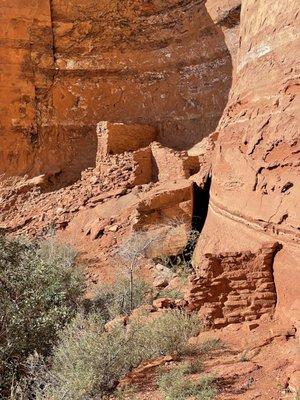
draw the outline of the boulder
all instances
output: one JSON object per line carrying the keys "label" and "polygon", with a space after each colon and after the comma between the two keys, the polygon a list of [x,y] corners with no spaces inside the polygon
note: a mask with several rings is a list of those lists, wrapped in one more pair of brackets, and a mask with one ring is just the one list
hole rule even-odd
{"label": "boulder", "polygon": [[174,299],[166,298],[160,298],[155,300],[154,299],[153,306],[157,309],[170,309],[176,308],[176,304]]}
{"label": "boulder", "polygon": [[294,393],[299,393],[300,389],[300,370],[293,372],[291,376],[290,377],[288,384],[289,389]]}
{"label": "boulder", "polygon": [[157,277],[156,280],[155,278],[153,284],[154,288],[159,289],[163,289],[168,286],[168,280],[166,278],[160,277],[162,278]]}

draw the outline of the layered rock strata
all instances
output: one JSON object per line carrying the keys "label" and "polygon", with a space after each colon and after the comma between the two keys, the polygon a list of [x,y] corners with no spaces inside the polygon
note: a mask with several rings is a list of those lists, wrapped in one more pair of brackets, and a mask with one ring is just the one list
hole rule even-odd
{"label": "layered rock strata", "polygon": [[299,196],[299,154],[300,150],[299,129],[299,71],[297,67],[297,50],[299,46],[299,17],[297,1],[290,1],[288,7],[284,2],[244,0],[242,5],[240,43],[237,58],[236,72],[228,104],[218,128],[219,134],[212,162],[212,182],[210,194],[210,205],[207,220],[195,252],[195,264],[201,277],[205,253],[211,253],[215,256],[221,258],[228,252],[238,252],[251,251],[259,255],[262,243],[267,242],[271,243],[280,242],[283,248],[275,255],[273,269],[277,295],[277,315],[288,318],[297,324],[299,320],[299,285],[300,277],[299,252],[299,228],[300,224],[298,208]]}

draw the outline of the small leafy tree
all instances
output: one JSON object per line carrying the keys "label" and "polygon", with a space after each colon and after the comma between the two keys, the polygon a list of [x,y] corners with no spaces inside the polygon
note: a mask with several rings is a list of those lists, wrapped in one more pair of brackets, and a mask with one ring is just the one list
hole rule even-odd
{"label": "small leafy tree", "polygon": [[18,239],[10,240],[0,236],[0,371],[0,393],[6,391],[10,386],[13,380],[18,380],[24,371],[23,364],[27,357],[35,351],[47,355],[55,342],[59,331],[75,314],[78,302],[82,295],[84,290],[83,276],[75,265],[75,259],[76,255],[73,250],[65,246],[58,246],[54,241],[36,242],[31,242]]}
{"label": "small leafy tree", "polygon": [[[195,229],[186,230],[187,234],[185,247],[180,250],[178,254],[170,255],[165,255],[164,243],[167,237],[178,236],[178,228],[187,224],[183,220],[177,219],[170,219],[165,221],[160,225],[156,226],[156,229],[145,231],[141,230],[135,232],[120,246],[117,254],[122,263],[126,265],[129,277],[130,306],[131,312],[134,307],[134,281],[136,272],[145,259],[152,259],[161,263],[173,269],[183,277],[187,277],[193,270],[192,263],[192,257],[199,234]],[[153,253],[161,253],[159,256],[153,257]]]}

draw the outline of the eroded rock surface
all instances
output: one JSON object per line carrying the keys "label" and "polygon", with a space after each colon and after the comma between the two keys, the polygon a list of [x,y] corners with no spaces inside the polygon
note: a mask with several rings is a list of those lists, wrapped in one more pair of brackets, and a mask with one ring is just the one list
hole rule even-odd
{"label": "eroded rock surface", "polygon": [[[0,228],[5,234],[43,236],[53,229],[59,239],[75,246],[90,267],[90,279],[94,282],[103,277],[111,276],[115,251],[126,238],[139,229],[158,230],[163,239],[161,245],[170,256],[186,246],[191,227],[197,227],[200,235],[194,254],[195,276],[191,278],[189,297],[178,306],[199,311],[208,324],[219,327],[243,322],[251,330],[255,330],[265,318],[275,318],[299,331],[299,199],[299,68],[296,57],[299,46],[299,14],[296,0],[283,1],[227,0],[155,0],[151,1],[115,0],[41,0],[35,1],[3,0],[0,6],[2,24],[0,29],[1,49],[0,115],[1,119],[0,148]],[[290,360],[290,387],[295,391],[299,368]],[[161,225],[170,220],[180,221],[173,233]]]}
{"label": "eroded rock surface", "polygon": [[212,163],[212,183],[210,193],[210,205],[207,220],[195,253],[195,265],[201,267],[206,252],[221,255],[229,251],[258,251],[262,243],[278,241],[284,246],[276,255],[274,261],[274,277],[278,295],[277,312],[283,316],[291,318],[294,322],[299,321],[299,288],[296,282],[300,282],[299,249],[299,214],[298,210],[299,188],[299,99],[296,95],[299,91],[299,70],[297,70],[297,49],[299,45],[299,18],[297,2],[292,0],[287,8],[284,3],[273,1],[255,2],[251,0],[245,0],[242,4],[240,39],[235,77],[228,104],[218,128],[219,134]]}
{"label": "eroded rock surface", "polygon": [[277,242],[274,244],[265,244],[256,254],[250,252],[211,254],[206,254],[197,277],[193,277],[190,281],[190,292],[189,303],[191,309],[199,309],[204,320],[209,326],[215,326],[219,327],[238,322],[255,320],[264,315],[274,314],[277,298],[273,274],[273,263],[275,255],[281,249]]}
{"label": "eroded rock surface", "polygon": [[95,126],[101,120],[115,122],[139,124],[149,124],[158,130],[160,143],[179,150],[187,149],[215,130],[226,104],[232,80],[232,61],[235,57],[238,39],[239,1],[222,0],[218,6],[213,1],[205,2],[197,0],[157,0],[153,1],[113,0],[72,0],[67,3],[63,0],[51,0],[2,1],[0,7],[3,20],[1,31],[1,49],[3,56],[0,69],[2,75],[0,107],[1,118],[0,159],[0,171],[8,176],[28,173],[30,176],[60,173],[64,183],[75,182],[85,168],[94,166],[97,149]]}

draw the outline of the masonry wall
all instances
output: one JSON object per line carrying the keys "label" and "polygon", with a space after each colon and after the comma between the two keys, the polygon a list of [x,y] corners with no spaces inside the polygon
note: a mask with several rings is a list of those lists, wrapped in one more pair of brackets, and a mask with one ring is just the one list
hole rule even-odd
{"label": "masonry wall", "polygon": [[190,308],[194,310],[199,310],[201,315],[206,323],[210,326],[222,327],[228,324],[255,320],[259,318],[264,314],[269,315],[273,313],[275,309],[277,298],[273,274],[273,264],[274,256],[281,247],[277,244],[267,243],[256,253],[250,251],[237,253],[206,254],[198,276],[190,279],[189,298]]}

